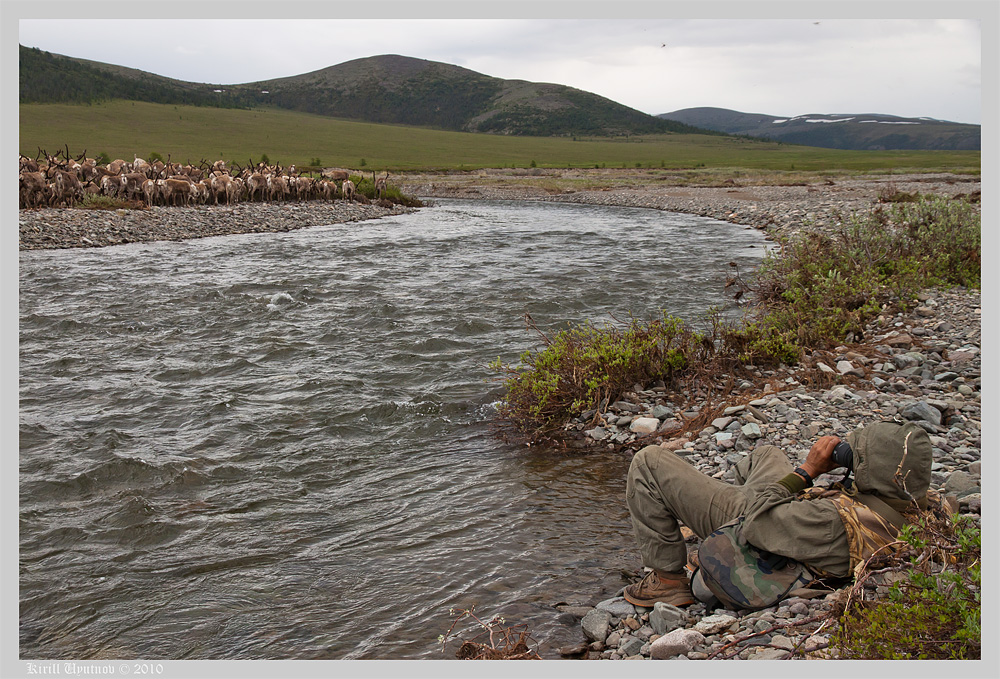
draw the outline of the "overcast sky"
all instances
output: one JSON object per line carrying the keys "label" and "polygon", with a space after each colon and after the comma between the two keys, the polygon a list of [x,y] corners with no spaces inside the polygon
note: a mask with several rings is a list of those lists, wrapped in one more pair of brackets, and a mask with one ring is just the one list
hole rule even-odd
{"label": "overcast sky", "polygon": [[361,57],[395,54],[451,63],[496,77],[563,84],[593,92],[652,115],[690,107],[711,106],[786,117],[811,113],[878,113],[980,124],[981,36],[978,20],[816,19],[703,20],[547,19],[301,20],[297,19],[213,20],[20,20],[19,43],[53,52],[127,66],[186,81],[231,84],[296,75]]}

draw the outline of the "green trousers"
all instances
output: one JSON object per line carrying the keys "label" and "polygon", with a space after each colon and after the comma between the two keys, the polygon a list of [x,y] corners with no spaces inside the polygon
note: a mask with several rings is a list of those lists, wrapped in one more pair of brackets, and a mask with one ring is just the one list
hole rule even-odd
{"label": "green trousers", "polygon": [[758,490],[776,482],[792,471],[793,467],[781,450],[773,446],[765,446],[755,449],[736,466],[735,472],[737,485],[732,485],[703,474],[673,452],[658,446],[647,446],[633,457],[627,480],[627,500],[635,536],[644,565],[657,570],[675,572],[682,569],[687,560],[687,552],[679,526],[680,521],[701,538],[741,515],[753,500]]}

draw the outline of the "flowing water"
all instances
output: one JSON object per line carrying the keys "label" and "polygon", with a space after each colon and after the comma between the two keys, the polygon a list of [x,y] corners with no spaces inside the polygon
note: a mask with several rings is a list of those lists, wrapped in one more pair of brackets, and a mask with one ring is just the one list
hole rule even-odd
{"label": "flowing water", "polygon": [[528,625],[544,656],[582,640],[578,620],[553,608],[560,602],[587,604],[612,595],[624,582],[620,570],[639,567],[623,496],[628,460],[611,454],[569,455],[501,443],[490,431],[499,389],[487,366],[498,357],[509,362],[538,342],[524,327],[525,312],[543,329],[665,309],[690,321],[721,300],[730,260],[752,269],[766,249],[760,233],[715,220],[651,210],[554,204],[452,201],[399,217],[295,231],[73,250],[20,253],[20,647],[22,658],[298,659],[302,658],[447,658],[437,641],[463,608]]}

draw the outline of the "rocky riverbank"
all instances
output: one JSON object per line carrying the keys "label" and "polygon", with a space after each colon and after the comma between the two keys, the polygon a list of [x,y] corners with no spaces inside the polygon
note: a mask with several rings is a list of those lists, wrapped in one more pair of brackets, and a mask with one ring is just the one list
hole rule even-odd
{"label": "rocky riverbank", "polygon": [[433,175],[411,174],[399,179],[401,190],[409,195],[500,200],[537,200],[658,209],[700,215],[765,230],[773,236],[792,234],[806,228],[825,228],[835,223],[839,215],[872,208],[881,198],[901,193],[949,197],[964,196],[976,200],[981,189],[980,176],[947,174],[853,175],[828,175],[806,174],[790,177],[775,173],[712,175],[701,177],[651,170],[533,170],[491,170]]}
{"label": "rocky riverbank", "polygon": [[[933,448],[932,486],[947,498],[954,509],[980,523],[981,499],[981,308],[978,290],[926,290],[913,313],[881,316],[865,328],[869,343],[811,354],[799,370],[762,371],[740,384],[730,399],[714,405],[709,426],[677,438],[668,437],[681,416],[691,418],[700,415],[698,405],[679,413],[661,385],[633,391],[603,414],[606,426],[594,427],[582,418],[566,425],[588,439],[608,446],[657,438],[706,474],[732,483],[732,467],[753,448],[767,443],[781,447],[793,461],[803,461],[812,442],[824,435],[844,436],[854,429],[880,420],[897,418],[913,421],[929,432]],[[821,631],[823,617],[843,593],[842,589],[817,600],[789,599],[774,607],[743,615],[726,609],[708,610],[700,603],[683,610],[658,604],[656,609],[634,608],[617,594],[592,605],[578,603],[560,607],[582,617],[581,627],[587,643],[561,650],[566,656],[595,658],[768,659],[785,658],[793,648],[805,651],[797,657],[828,657],[829,622]],[[818,484],[841,480],[840,472],[820,477]]]}
{"label": "rocky riverbank", "polygon": [[328,202],[312,201],[300,203],[240,203],[229,206],[206,205],[187,207],[153,207],[149,209],[117,209],[111,210],[68,208],[23,209],[19,211],[20,250],[96,247],[138,242],[191,239],[212,236],[249,233],[284,232],[311,226],[358,221],[405,213],[412,209],[386,203],[366,204],[341,201]]}

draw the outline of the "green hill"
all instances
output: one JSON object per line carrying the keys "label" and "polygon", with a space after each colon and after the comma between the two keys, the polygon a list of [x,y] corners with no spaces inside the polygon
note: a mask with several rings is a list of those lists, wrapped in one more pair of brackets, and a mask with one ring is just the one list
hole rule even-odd
{"label": "green hill", "polygon": [[118,99],[155,103],[234,108],[278,108],[356,121],[419,126],[447,130],[512,135],[549,136],[625,136],[673,133],[707,133],[688,125],[648,115],[591,93],[561,85],[494,78],[458,66],[397,55],[386,55],[354,60],[302,75],[251,83],[227,85],[193,83],[176,80],[125,67],[68,57],[20,46],[20,103],[95,103]]}
{"label": "green hill", "polygon": [[117,99],[121,99],[153,103],[204,106],[246,107],[247,104],[214,92],[215,87],[184,82],[133,69],[52,54],[38,49],[19,46],[19,102],[24,103],[95,103]]}

